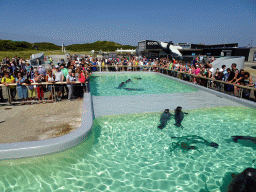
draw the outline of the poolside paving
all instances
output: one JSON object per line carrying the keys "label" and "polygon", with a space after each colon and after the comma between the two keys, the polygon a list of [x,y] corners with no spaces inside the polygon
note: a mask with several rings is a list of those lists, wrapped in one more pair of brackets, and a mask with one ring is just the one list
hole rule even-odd
{"label": "poolside paving", "polygon": [[77,129],[81,125],[81,121],[82,109],[83,100],[76,100],[68,102],[67,100],[63,100],[63,101],[55,103],[38,104],[32,105],[0,106],[0,126],[1,130],[0,135],[0,143],[10,143],[28,141],[33,141],[50,139],[58,137],[69,133]]}
{"label": "poolside paving", "polygon": [[200,91],[185,93],[180,93],[158,94],[153,94],[151,95],[147,94],[143,95],[127,96],[93,96],[93,100],[94,112],[95,118],[106,115],[122,114],[141,113],[154,112],[158,112],[162,111],[167,108],[172,111],[178,106],[182,106],[184,110],[204,108],[220,107],[227,106],[235,106],[242,107],[243,105],[222,97],[204,91],[198,90]]}

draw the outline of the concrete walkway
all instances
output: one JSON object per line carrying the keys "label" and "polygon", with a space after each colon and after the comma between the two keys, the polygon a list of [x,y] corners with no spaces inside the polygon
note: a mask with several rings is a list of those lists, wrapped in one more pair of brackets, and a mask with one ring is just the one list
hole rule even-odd
{"label": "concrete walkway", "polygon": [[122,114],[141,113],[154,112],[158,112],[162,111],[167,108],[172,111],[178,106],[182,106],[184,110],[203,108],[219,107],[228,106],[237,106],[241,107],[242,105],[224,98],[215,95],[204,91],[196,91],[198,92],[180,93],[161,94],[147,95],[125,96],[118,96],[114,97],[106,96],[93,96],[93,103],[95,115],[96,118],[102,116],[107,115]]}
{"label": "concrete walkway", "polygon": [[37,104],[32,105],[4,106],[0,107],[0,125],[1,129],[0,136],[0,143],[9,143],[29,141],[34,141],[50,139],[58,137],[69,133],[77,129],[81,124],[82,105],[83,101],[81,100],[76,100],[68,102],[64,100],[60,102],[55,103]]}

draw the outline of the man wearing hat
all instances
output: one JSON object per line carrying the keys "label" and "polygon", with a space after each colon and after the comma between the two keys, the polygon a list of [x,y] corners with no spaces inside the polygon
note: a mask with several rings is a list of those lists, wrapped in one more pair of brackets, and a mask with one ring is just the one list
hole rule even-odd
{"label": "man wearing hat", "polygon": [[38,71],[40,75],[45,76],[46,76],[46,71],[40,64],[39,67]]}

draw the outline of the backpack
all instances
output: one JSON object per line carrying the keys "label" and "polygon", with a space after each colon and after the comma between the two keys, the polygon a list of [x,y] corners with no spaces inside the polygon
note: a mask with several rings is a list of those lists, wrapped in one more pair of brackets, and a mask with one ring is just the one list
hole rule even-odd
{"label": "backpack", "polygon": [[81,78],[79,78],[79,82],[84,83],[85,83],[85,77],[83,73],[81,74]]}

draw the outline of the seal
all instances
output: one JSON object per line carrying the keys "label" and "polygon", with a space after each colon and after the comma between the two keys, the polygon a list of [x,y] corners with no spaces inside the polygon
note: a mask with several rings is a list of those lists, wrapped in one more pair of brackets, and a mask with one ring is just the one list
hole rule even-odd
{"label": "seal", "polygon": [[162,114],[160,120],[160,126],[159,124],[158,128],[161,129],[165,128],[170,119],[171,115],[172,116],[174,115],[170,114],[169,109],[165,109],[165,110]]}
{"label": "seal", "polygon": [[210,146],[214,148],[218,148],[219,145],[217,143],[211,142],[210,142],[199,136],[195,135],[190,135],[192,136],[175,137],[170,137],[174,139],[179,139],[178,142],[176,142],[172,143],[172,151],[178,147],[181,147],[182,149],[189,150],[195,150],[199,149],[197,147],[192,145],[192,144],[199,143],[204,144],[208,146]]}
{"label": "seal", "polygon": [[175,124],[174,125],[178,127],[181,127],[183,130],[183,126],[181,124],[184,118],[184,114],[188,115],[187,114],[189,113],[186,113],[182,112],[182,107],[178,106],[175,110],[175,115],[174,116],[175,120]]}
{"label": "seal", "polygon": [[256,144],[256,137],[246,136],[231,136],[232,140],[235,142],[237,142],[239,140],[243,140],[250,141]]}
{"label": "seal", "polygon": [[128,91],[144,91],[144,89],[140,89],[132,88],[122,88]]}
{"label": "seal", "polygon": [[117,89],[121,89],[124,85],[124,82],[123,82],[120,84],[119,85]]}
{"label": "seal", "polygon": [[230,184],[228,188],[228,192],[255,192],[256,188],[256,169],[252,168],[246,168],[244,171],[236,175],[234,173],[231,175],[233,178],[233,179]]}

